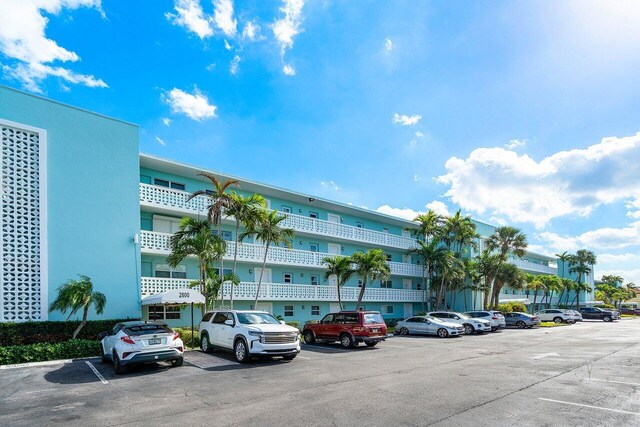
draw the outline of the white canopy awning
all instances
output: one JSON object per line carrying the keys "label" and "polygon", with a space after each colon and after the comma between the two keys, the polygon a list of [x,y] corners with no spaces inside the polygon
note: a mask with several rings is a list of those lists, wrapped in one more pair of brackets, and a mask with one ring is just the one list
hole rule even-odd
{"label": "white canopy awning", "polygon": [[158,294],[150,295],[142,299],[142,305],[169,304],[205,304],[205,298],[199,291],[192,289],[186,288],[184,289],[178,289]]}
{"label": "white canopy awning", "polygon": [[499,299],[499,303],[519,302],[522,303],[526,304],[530,304],[531,303],[529,299],[527,298],[515,298],[513,299]]}

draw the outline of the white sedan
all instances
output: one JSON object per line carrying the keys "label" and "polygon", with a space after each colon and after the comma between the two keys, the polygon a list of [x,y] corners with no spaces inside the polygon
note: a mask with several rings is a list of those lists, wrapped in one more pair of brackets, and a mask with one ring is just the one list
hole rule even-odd
{"label": "white sedan", "polygon": [[431,312],[426,315],[441,319],[447,322],[455,323],[463,326],[465,334],[469,335],[475,332],[480,334],[484,332],[489,332],[492,330],[490,322],[482,319],[475,319],[461,313],[453,312]]}
{"label": "white sedan", "polygon": [[399,335],[419,334],[436,335],[442,338],[445,338],[451,336],[461,336],[464,332],[464,327],[454,323],[446,322],[434,317],[424,316],[413,316],[397,323],[395,328]]}
{"label": "white sedan", "polygon": [[173,331],[166,323],[153,321],[130,321],[116,324],[111,332],[104,332],[99,335],[103,338],[101,344],[101,358],[103,363],[113,363],[115,374],[123,374],[128,366],[139,364],[163,361],[170,361],[173,366],[181,366],[183,362],[184,345],[177,332]]}

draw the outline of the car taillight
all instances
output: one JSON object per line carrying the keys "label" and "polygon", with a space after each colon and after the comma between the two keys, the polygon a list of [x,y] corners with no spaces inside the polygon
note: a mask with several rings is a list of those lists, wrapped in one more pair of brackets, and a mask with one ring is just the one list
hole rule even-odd
{"label": "car taillight", "polygon": [[122,358],[125,359],[126,359],[126,357],[132,353],[128,352],[123,352],[123,354]]}
{"label": "car taillight", "polygon": [[178,339],[180,336],[181,335],[177,332],[174,332],[174,335],[172,340],[174,341]]}
{"label": "car taillight", "polygon": [[125,337],[121,337],[121,340],[126,343],[131,344],[135,344],[135,342],[132,338],[128,336],[123,336]]}
{"label": "car taillight", "polygon": [[177,351],[183,352],[183,347],[181,346],[176,348],[179,350]]}
{"label": "car taillight", "polygon": [[493,315],[492,320],[498,320],[498,318],[494,316]]}

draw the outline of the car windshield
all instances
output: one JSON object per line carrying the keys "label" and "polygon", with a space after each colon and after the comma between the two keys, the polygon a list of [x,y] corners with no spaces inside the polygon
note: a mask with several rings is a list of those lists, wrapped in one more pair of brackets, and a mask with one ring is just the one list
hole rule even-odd
{"label": "car windshield", "polygon": [[244,324],[278,324],[280,323],[276,318],[271,315],[267,313],[242,313],[238,312],[237,315],[239,323]]}
{"label": "car windshield", "polygon": [[457,314],[460,318],[465,319],[470,319],[470,317],[464,314]]}
{"label": "car windshield", "polygon": [[384,323],[384,321],[382,317],[379,313],[364,313],[364,323],[367,324],[371,324]]}
{"label": "car windshield", "polygon": [[145,324],[143,325],[135,325],[126,327],[124,331],[127,335],[132,336],[150,335],[154,334],[169,333],[173,332],[171,328],[166,325],[162,324]]}

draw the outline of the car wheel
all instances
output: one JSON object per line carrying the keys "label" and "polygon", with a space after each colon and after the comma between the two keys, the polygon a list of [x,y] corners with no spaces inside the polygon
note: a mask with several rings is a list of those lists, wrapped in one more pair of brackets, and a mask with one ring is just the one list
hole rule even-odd
{"label": "car wheel", "polygon": [[247,347],[246,342],[242,339],[238,339],[234,346],[234,356],[237,362],[241,363],[245,363],[249,361],[250,356]]}
{"label": "car wheel", "polygon": [[367,342],[365,343],[367,347],[374,347],[379,343],[377,342]]}
{"label": "car wheel", "polygon": [[125,373],[126,369],[124,366],[122,366],[121,362],[116,352],[114,350],[113,357],[113,361],[114,371],[116,375],[120,375]]}
{"label": "car wheel", "polygon": [[353,341],[352,337],[348,334],[342,334],[340,337],[340,342],[343,348],[352,348],[353,346]]}
{"label": "car wheel", "polygon": [[294,354],[294,355],[283,356],[283,360],[290,361],[296,358],[297,355]]}
{"label": "car wheel", "polygon": [[465,334],[469,335],[473,334],[474,330],[473,326],[470,324],[464,324],[464,330]]}
{"label": "car wheel", "polygon": [[437,335],[441,338],[445,338],[448,337],[449,334],[447,330],[443,328],[439,328],[437,331]]}
{"label": "car wheel", "polygon": [[178,367],[183,365],[183,357],[179,357],[181,358],[175,359],[171,361],[172,367]]}
{"label": "car wheel", "polygon": [[563,321],[564,320],[560,317],[556,317],[553,319],[554,323],[559,324],[561,324]]}
{"label": "car wheel", "polygon": [[211,352],[212,349],[210,344],[208,335],[207,334],[203,334],[201,338],[200,347],[202,352],[207,353]]}
{"label": "car wheel", "polygon": [[110,361],[106,356],[104,353],[103,345],[101,343],[100,348],[101,363],[106,364],[110,362]]}
{"label": "car wheel", "polygon": [[310,331],[306,330],[308,331],[304,331],[303,335],[304,341],[307,344],[314,344],[316,340],[314,334]]}
{"label": "car wheel", "polygon": [[409,331],[406,327],[402,327],[401,329],[400,327],[399,334],[402,335],[409,335]]}
{"label": "car wheel", "polygon": [[612,320],[613,319],[609,316],[604,316],[603,319],[604,322],[611,322]]}
{"label": "car wheel", "polygon": [[527,326],[526,325],[523,321],[518,321],[516,324],[517,327],[521,329],[523,329]]}

